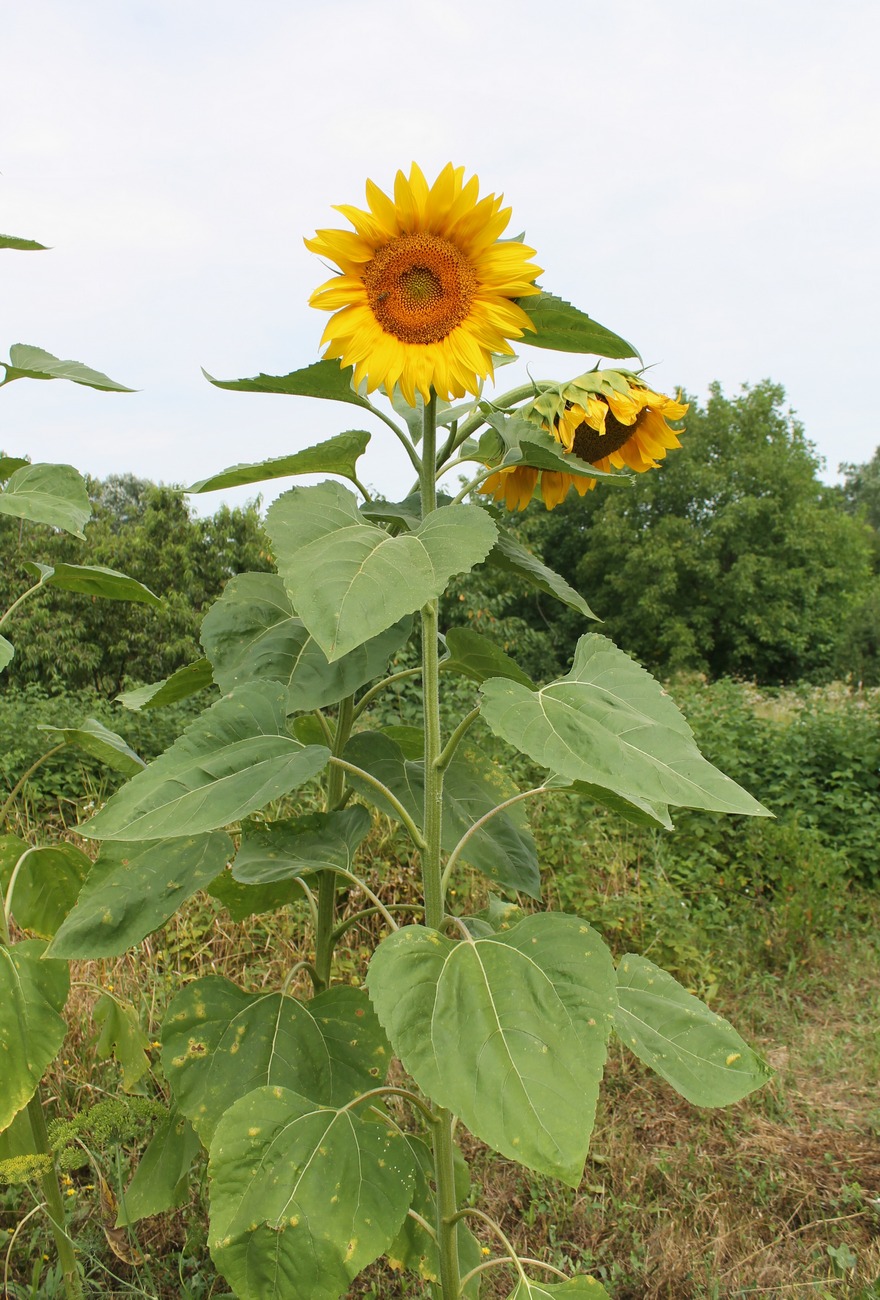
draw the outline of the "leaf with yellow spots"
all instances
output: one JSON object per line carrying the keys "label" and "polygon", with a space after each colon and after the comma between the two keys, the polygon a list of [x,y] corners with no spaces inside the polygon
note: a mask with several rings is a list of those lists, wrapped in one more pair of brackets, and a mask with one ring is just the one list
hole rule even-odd
{"label": "leaf with yellow spots", "polygon": [[413,1156],[405,1137],[389,1126],[365,1120],[352,1110],[320,1107],[299,1094],[282,1087],[262,1087],[242,1098],[220,1119],[210,1148],[210,1247],[215,1263],[241,1300],[339,1300],[357,1274],[389,1248],[409,1207],[415,1176]]}
{"label": "leaf with yellow spots", "polygon": [[420,926],[405,927],[383,941],[372,958],[366,982],[378,1015],[403,1065],[432,1100],[456,1113],[475,1135],[512,1159],[577,1186],[585,1161],[616,999],[614,968],[608,950],[596,932],[578,918],[557,913],[529,916],[506,931],[460,943]]}
{"label": "leaf with yellow spots", "polygon": [[69,992],[69,973],[66,963],[44,959],[45,945],[41,940],[26,940],[8,947],[0,944],[0,1060],[2,1064],[2,1086],[0,1090],[0,1130],[6,1128],[35,1092],[44,1071],[61,1047],[67,1028],[61,1014]]}
{"label": "leaf with yellow spots", "polygon": [[688,993],[673,977],[643,957],[628,954],[621,959],[617,973],[619,1006],[615,1018],[616,1033],[632,1052],[690,1102],[705,1107],[725,1106],[737,1101],[764,1084],[772,1072],[748,1046],[730,1024],[708,1008],[701,1000]]}

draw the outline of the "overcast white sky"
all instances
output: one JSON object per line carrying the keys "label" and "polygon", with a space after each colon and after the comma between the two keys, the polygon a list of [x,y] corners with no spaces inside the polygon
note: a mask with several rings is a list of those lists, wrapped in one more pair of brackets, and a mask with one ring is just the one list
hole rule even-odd
{"label": "overcast white sky", "polygon": [[[716,377],[730,393],[768,376],[781,383],[833,474],[839,462],[867,460],[880,442],[875,410],[880,112],[877,87],[880,5],[871,0],[556,0],[251,0],[33,0],[4,8],[0,64],[0,230],[53,245],[48,253],[0,252],[0,350],[23,341],[84,362],[141,391],[132,395],[102,394],[71,384],[17,382],[0,395],[0,448],[38,460],[61,460],[98,475],[128,471],[169,482],[188,483],[233,463],[280,455],[362,422],[356,409],[289,397],[223,393],[203,381],[200,366],[221,378],[288,372],[315,360],[326,315],[307,308],[307,295],[327,274],[301,242],[319,226],[344,225],[330,205],[363,202],[366,176],[387,189],[396,170],[417,160],[431,179],[447,160],[463,166],[514,206],[510,234],[525,230],[545,271],[541,282],[638,344],[658,387],[704,393]],[[396,441],[378,425],[362,477],[389,494],[406,491],[410,477]],[[568,378],[593,364],[524,348],[536,378]]]}

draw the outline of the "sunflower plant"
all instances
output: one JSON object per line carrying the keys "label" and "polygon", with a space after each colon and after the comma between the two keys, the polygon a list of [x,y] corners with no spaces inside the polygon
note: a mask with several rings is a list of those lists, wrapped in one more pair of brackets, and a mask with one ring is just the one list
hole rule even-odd
{"label": "sunflower plant", "polygon": [[[230,391],[282,393],[334,401],[382,422],[407,457],[415,480],[407,498],[392,503],[370,494],[360,464],[372,434],[354,428],[285,457],[230,468],[192,485],[195,492],[315,473],[322,481],[283,492],[266,517],[278,572],[237,575],[203,621],[204,660],[128,698],[129,707],[153,707],[210,685],[217,697],[170,748],[130,781],[81,830],[102,843],[96,864],[48,952],[59,957],[113,955],[161,926],[185,898],[204,887],[240,918],[303,898],[311,916],[312,948],[279,989],[250,993],[218,975],[193,979],[171,1000],[163,1030],[163,1066],[179,1121],[209,1150],[210,1251],[240,1300],[334,1300],[377,1258],[422,1278],[442,1300],[477,1296],[489,1270],[508,1270],[510,1298],[604,1296],[600,1282],[518,1256],[498,1225],[476,1206],[456,1137],[464,1129],[510,1159],[576,1187],[582,1175],[610,1034],[698,1106],[728,1105],[765,1082],[766,1068],[730,1026],[643,956],[628,955],[616,964],[602,938],[582,917],[544,910],[529,799],[582,794],[636,823],[669,828],[671,806],[764,816],[762,805],[701,757],[686,722],[660,684],[605,637],[586,630],[593,616],[583,596],[516,541],[498,504],[520,510],[537,493],[551,509],[569,492],[629,482],[676,447],[685,405],[652,389],[639,370],[597,365],[571,380],[534,381],[489,399],[485,386],[517,343],[615,362],[639,359],[632,345],[539,285],[533,249],[506,233],[511,212],[451,164],[430,185],[418,167],[397,175],[392,196],[367,182],[367,208],[340,207],[351,229],[322,229],[306,246],[339,270],[313,293],[312,306],[329,312],[322,360],[287,375],[212,382]],[[467,627],[439,627],[438,606],[450,580],[481,565],[513,574],[580,612],[586,624],[569,674],[537,685],[502,648]],[[357,857],[377,811],[397,821],[407,836],[414,896],[371,885]],[[341,980],[335,952],[349,928],[382,923],[364,988]],[[522,790],[474,740],[477,721],[545,774]],[[384,693],[406,678],[420,683],[421,726],[382,726]],[[469,913],[454,902],[464,866],[486,878],[485,905]],[[441,696],[449,680],[472,689],[472,706],[444,728]],[[303,788],[322,791],[319,810],[280,816],[278,801]],[[418,637],[419,665],[398,668],[392,661],[410,637]],[[311,996],[292,996],[307,976]]]}

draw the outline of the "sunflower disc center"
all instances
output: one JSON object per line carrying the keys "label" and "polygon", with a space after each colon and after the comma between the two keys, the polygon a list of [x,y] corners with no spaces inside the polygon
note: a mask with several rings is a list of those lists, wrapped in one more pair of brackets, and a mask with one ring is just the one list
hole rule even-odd
{"label": "sunflower disc center", "polygon": [[425,233],[402,235],[382,248],[363,270],[363,279],[371,310],[382,329],[405,343],[427,344],[441,341],[467,318],[477,286],[477,278],[473,268],[453,243],[438,236]]}
{"label": "sunflower disc center", "polygon": [[604,435],[585,422],[581,423],[575,431],[571,451],[579,458],[591,464],[596,464],[622,447],[634,434],[643,414],[641,411],[632,424],[625,424],[619,421],[609,409],[606,414]]}

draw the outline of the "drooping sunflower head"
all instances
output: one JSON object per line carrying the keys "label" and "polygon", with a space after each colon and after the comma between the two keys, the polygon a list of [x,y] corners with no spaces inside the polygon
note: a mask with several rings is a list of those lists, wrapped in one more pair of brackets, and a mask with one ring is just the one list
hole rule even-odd
{"label": "drooping sunflower head", "polygon": [[500,239],[510,220],[510,208],[502,208],[503,196],[490,195],[480,200],[477,177],[464,182],[464,169],[447,164],[431,187],[415,163],[408,178],[398,171],[393,200],[369,180],[366,187],[368,211],[343,204],[337,208],[354,227],[353,231],[328,229],[305,241],[307,248],[337,264],[341,273],[320,286],[310,297],[311,305],[334,313],[324,332],[325,357],[338,359],[343,367],[353,366],[356,387],[366,380],[368,393],[383,384],[389,394],[396,384],[412,406],[418,391],[427,402],[433,389],[443,399],[478,393],[482,381],[493,375],[492,354],[512,354],[509,341],[534,328],[515,300],[539,292],[534,282],[541,269],[528,260],[535,252],[520,242]]}
{"label": "drooping sunflower head", "polygon": [[[568,453],[606,473],[626,467],[639,473],[658,466],[669,450],[681,446],[678,435],[668,422],[683,419],[689,405],[655,392],[630,375],[617,372],[594,372],[580,380],[543,394],[524,412],[542,424]],[[504,502],[508,509],[525,509],[538,485],[547,509],[552,509],[564,499],[572,486],[582,496],[597,484],[594,478],[548,470],[538,471],[520,465],[502,470],[488,478],[479,491]]]}

